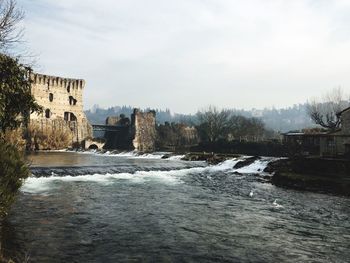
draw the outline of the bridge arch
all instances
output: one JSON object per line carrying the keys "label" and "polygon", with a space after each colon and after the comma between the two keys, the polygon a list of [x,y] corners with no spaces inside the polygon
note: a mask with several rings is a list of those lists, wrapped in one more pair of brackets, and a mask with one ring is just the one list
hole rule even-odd
{"label": "bridge arch", "polygon": [[87,148],[90,150],[96,150],[100,148],[96,145],[96,144],[92,144]]}
{"label": "bridge arch", "polygon": [[86,139],[84,143],[84,147],[85,149],[94,150],[102,150],[105,144],[105,142],[106,141],[102,140]]}

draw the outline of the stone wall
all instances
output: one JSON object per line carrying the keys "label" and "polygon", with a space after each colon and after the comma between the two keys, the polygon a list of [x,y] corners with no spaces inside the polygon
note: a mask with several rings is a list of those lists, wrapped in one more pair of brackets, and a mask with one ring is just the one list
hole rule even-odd
{"label": "stone wall", "polygon": [[328,136],[322,137],[320,141],[320,156],[329,157],[336,157],[340,156],[349,155],[350,153],[350,135],[347,135],[339,133],[331,134]]}
{"label": "stone wall", "polygon": [[106,118],[105,124],[108,125],[114,126],[118,125],[119,122],[121,118],[118,116],[110,116]]}
{"label": "stone wall", "polygon": [[341,129],[338,134],[346,135],[350,135],[350,109],[349,109],[342,112],[340,117],[341,121]]}
{"label": "stone wall", "polygon": [[279,159],[274,162],[270,162],[263,172],[273,173],[272,179],[272,183],[279,186],[297,189],[326,192],[330,192],[335,194],[350,195],[350,183],[349,179],[350,169],[350,161],[345,159],[325,158],[311,158],[307,158]]}
{"label": "stone wall", "polygon": [[106,141],[104,148],[108,149],[129,150],[133,150],[131,133],[130,132],[130,126],[119,126],[117,130],[111,131],[105,131],[104,138]]}
{"label": "stone wall", "polygon": [[115,126],[129,126],[130,124],[130,119],[123,114],[119,115],[121,116],[111,116],[107,117],[105,123],[106,125]]}
{"label": "stone wall", "polygon": [[346,109],[341,113],[340,117],[341,121],[341,129],[338,131],[329,135],[327,138],[323,138],[321,144],[321,156],[330,156],[334,157],[347,155],[348,157],[350,154],[350,109]]}
{"label": "stone wall", "polygon": [[83,110],[83,92],[85,85],[85,81],[81,79],[76,79],[64,78],[39,74],[31,74],[32,84],[31,91],[38,104],[43,107],[43,112],[40,114],[34,113],[30,115],[30,124],[43,132],[51,130],[58,132],[63,132],[70,131],[72,139],[71,146],[76,145],[80,145],[83,141],[85,139],[92,136],[92,128],[87,119]]}
{"label": "stone wall", "polygon": [[132,142],[134,149],[143,152],[150,152],[155,150],[156,130],[156,114],[154,111],[146,112],[142,112],[136,108],[131,117],[131,131],[134,138]]}
{"label": "stone wall", "polygon": [[106,139],[106,143],[104,147],[107,149],[132,150],[135,150],[143,152],[151,152],[155,150],[156,138],[156,120],[154,111],[146,112],[142,112],[136,108],[131,116],[131,120],[123,115],[118,117],[114,116],[111,116],[106,119],[106,126],[115,126],[114,130],[107,130],[104,135],[104,139]]}
{"label": "stone wall", "polygon": [[326,136],[322,137],[320,141],[320,156],[329,157],[338,157],[345,156],[350,157],[350,107],[342,112],[340,114],[341,125],[340,130],[332,133],[330,133]]}

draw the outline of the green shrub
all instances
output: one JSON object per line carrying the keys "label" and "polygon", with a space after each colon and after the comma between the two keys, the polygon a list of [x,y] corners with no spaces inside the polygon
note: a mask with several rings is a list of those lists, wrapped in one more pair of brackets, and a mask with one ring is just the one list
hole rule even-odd
{"label": "green shrub", "polygon": [[17,193],[22,184],[26,178],[30,175],[30,171],[23,159],[23,155],[18,151],[16,147],[7,143],[3,141],[0,141],[0,218],[6,216],[10,206],[14,201]]}

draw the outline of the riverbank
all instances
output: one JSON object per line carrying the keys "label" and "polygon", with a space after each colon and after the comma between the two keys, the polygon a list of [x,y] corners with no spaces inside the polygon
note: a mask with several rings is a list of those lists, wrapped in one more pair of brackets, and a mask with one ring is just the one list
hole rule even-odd
{"label": "riverbank", "polygon": [[[317,192],[322,192],[350,196],[350,164],[349,160],[343,159],[330,159],[314,157],[310,158],[295,158],[291,159],[287,158],[276,159],[275,161],[271,161],[265,169],[264,172],[272,174],[269,180],[274,185],[287,188]],[[216,164],[229,159],[242,157],[244,155],[234,154],[213,153],[199,152],[192,152],[186,154],[182,160],[191,161],[205,161],[211,164]],[[257,156],[250,157],[236,164],[234,168],[240,168],[240,166],[247,166],[262,157]]]}
{"label": "riverbank", "polygon": [[258,156],[279,157],[288,155],[288,151],[284,145],[280,141],[276,140],[270,141],[255,142],[235,141],[229,141],[208,142],[204,143],[204,142],[190,148],[190,152],[213,152],[219,154],[224,154],[241,155]]}
{"label": "riverbank", "polygon": [[315,158],[305,158],[283,159],[278,160],[269,164],[265,171],[273,174],[271,181],[271,183],[277,186],[295,189],[330,193],[350,196],[350,164],[348,160],[342,159],[330,159],[314,157]]}
{"label": "riverbank", "polygon": [[[350,196],[350,164],[349,160],[343,159],[328,159],[315,157],[311,158],[295,158],[291,159],[287,158],[276,159],[275,161],[271,161],[265,169],[264,172],[272,174],[269,180],[274,185],[287,188],[317,192],[322,192]],[[242,157],[242,155],[232,154],[197,152],[192,152],[186,154],[183,160],[192,161],[205,161],[211,164],[216,164],[229,159]],[[250,164],[262,157],[256,156],[254,157],[250,157],[236,164],[234,168],[239,168]]]}

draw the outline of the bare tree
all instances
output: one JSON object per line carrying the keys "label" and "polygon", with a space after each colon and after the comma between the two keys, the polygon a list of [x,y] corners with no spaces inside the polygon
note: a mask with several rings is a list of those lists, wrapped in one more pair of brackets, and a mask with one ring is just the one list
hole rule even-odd
{"label": "bare tree", "polygon": [[23,19],[24,15],[23,11],[18,8],[15,0],[0,0],[0,52],[5,52],[15,44],[21,41],[23,34],[23,30],[17,27],[20,21]]}
{"label": "bare tree", "polygon": [[231,140],[248,141],[259,141],[264,139],[266,134],[265,124],[259,119],[255,118],[247,118],[243,116],[237,115],[232,111],[227,109],[219,110],[214,106],[211,106],[206,109],[198,112],[197,116],[199,123],[197,127],[199,135],[203,141],[210,142],[216,142],[219,140],[223,140],[227,141]]}
{"label": "bare tree", "polygon": [[340,119],[338,113],[344,109],[350,106],[349,100],[346,96],[341,88],[336,88],[326,94],[321,100],[313,99],[308,104],[308,113],[312,120],[317,124],[327,129],[332,130],[339,128],[340,124]]}
{"label": "bare tree", "polygon": [[230,118],[230,131],[229,131],[231,139],[237,140],[252,141],[258,141],[263,139],[265,135],[266,129],[265,130],[265,125],[262,120],[255,118],[247,118],[243,116],[236,115],[232,115]]}
{"label": "bare tree", "polygon": [[227,110],[219,110],[214,106],[209,106],[208,108],[198,112],[197,117],[200,124],[198,127],[200,133],[205,140],[210,142],[214,142],[222,138],[225,139],[230,128],[230,120],[229,122],[230,112]]}

